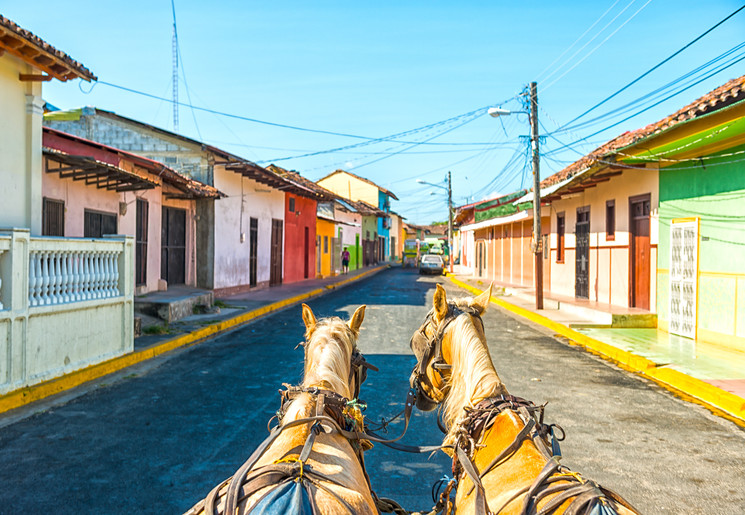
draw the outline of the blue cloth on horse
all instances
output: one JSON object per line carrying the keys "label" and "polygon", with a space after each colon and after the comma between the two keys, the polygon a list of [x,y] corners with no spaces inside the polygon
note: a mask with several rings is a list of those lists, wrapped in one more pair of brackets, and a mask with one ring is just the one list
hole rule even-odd
{"label": "blue cloth on horse", "polygon": [[595,505],[594,505],[588,515],[618,515],[617,511],[608,505],[607,505],[600,501],[596,501]]}
{"label": "blue cloth on horse", "polygon": [[308,493],[302,481],[291,480],[280,485],[269,493],[252,508],[251,513],[266,515],[314,515]]}

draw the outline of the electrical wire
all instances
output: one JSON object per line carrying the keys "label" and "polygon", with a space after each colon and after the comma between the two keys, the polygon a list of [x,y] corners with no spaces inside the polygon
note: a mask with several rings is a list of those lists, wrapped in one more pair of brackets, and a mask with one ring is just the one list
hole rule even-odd
{"label": "electrical wire", "polygon": [[537,75],[536,80],[538,82],[543,82],[543,74],[547,71],[569,51],[602,20],[618,3],[621,0],[615,0],[609,8],[587,29],[566,49]]}
{"label": "electrical wire", "polygon": [[640,13],[652,0],[648,0],[645,4],[635,12],[609,35],[595,47],[572,66],[562,74],[547,85],[541,88],[544,92],[555,84],[580,64],[588,58],[614,35]]}
{"label": "electrical wire", "polygon": [[702,39],[744,9],[745,5],[743,5],[718,22],[707,30],[698,36],[675,52],[634,79],[618,90],[594,105],[570,121],[565,123],[563,127],[570,125],[596,109],[641,80],[642,79]]}

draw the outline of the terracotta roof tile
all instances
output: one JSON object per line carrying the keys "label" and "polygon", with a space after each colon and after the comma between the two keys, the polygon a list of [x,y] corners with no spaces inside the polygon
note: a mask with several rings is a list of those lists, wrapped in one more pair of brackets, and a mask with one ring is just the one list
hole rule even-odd
{"label": "terracotta roof tile", "polygon": [[96,76],[80,63],[27,30],[22,28],[12,21],[0,15],[0,48],[18,57],[24,61],[62,81],[78,78],[88,81],[97,80]]}
{"label": "terracotta roof tile", "polygon": [[614,152],[639,142],[644,139],[663,132],[679,124],[728,106],[745,98],[745,74],[743,76],[733,79],[713,90],[668,116],[654,123],[633,131],[628,131],[607,142],[585,156],[558,172],[548,177],[541,182],[541,188],[546,187],[563,181],[602,161]]}

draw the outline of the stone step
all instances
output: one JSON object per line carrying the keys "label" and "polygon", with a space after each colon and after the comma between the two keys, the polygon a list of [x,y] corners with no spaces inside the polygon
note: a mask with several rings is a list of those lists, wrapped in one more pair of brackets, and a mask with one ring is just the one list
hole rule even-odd
{"label": "stone step", "polygon": [[134,307],[135,312],[142,313],[146,315],[154,316],[168,323],[179,320],[194,314],[195,308],[210,309],[214,302],[214,296],[212,291],[201,291],[175,296],[166,296],[161,294],[153,295],[146,295],[139,298],[135,298]]}

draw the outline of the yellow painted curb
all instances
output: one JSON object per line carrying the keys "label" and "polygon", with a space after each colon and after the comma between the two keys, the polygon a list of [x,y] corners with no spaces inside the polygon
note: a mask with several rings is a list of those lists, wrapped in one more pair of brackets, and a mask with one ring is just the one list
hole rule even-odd
{"label": "yellow painted curb", "polygon": [[239,326],[259,317],[316,296],[371,275],[388,267],[387,265],[374,268],[340,282],[297,295],[197,330],[174,338],[148,348],[105,361],[45,382],[16,390],[0,397],[0,414],[62,392],[161,355],[181,347],[185,347]]}
{"label": "yellow painted curb", "polygon": [[[492,296],[491,302],[509,311],[550,329],[556,333],[565,337],[584,348],[604,358],[621,364],[631,370],[642,374],[654,379],[659,383],[673,388],[724,411],[741,420],[745,420],[745,399],[715,386],[668,367],[659,367],[653,361],[595,339],[539,314]],[[456,285],[475,294],[479,294],[483,291],[457,279],[449,273],[448,278]]]}

